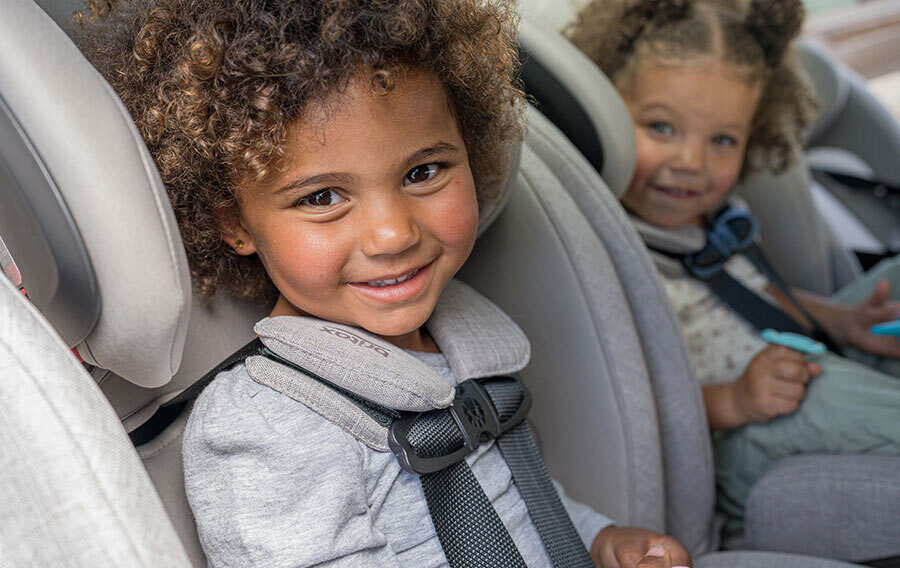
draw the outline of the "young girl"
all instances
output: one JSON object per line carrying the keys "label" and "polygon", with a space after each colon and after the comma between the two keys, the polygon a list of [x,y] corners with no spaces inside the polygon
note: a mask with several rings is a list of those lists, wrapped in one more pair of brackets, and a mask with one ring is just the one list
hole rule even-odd
{"label": "young girl", "polygon": [[[776,460],[797,453],[900,453],[900,430],[895,419],[900,408],[900,381],[868,366],[833,354],[812,359],[784,346],[766,344],[749,321],[728,307],[704,282],[694,277],[673,256],[699,252],[708,244],[707,234],[717,231],[720,214],[739,178],[762,169],[780,172],[797,160],[803,131],[814,115],[815,101],[806,80],[792,57],[789,44],[799,31],[804,14],[800,0],[754,0],[748,3],[729,0],[594,0],[568,30],[571,39],[609,75],[623,96],[633,118],[637,144],[636,173],[622,201],[655,257],[666,290],[680,320],[702,390],[711,429],[719,432],[714,438],[720,508],[733,517],[736,530],[751,486]],[[786,295],[742,254],[734,254],[723,266],[730,276],[811,331],[814,319],[845,352],[861,360],[866,357],[852,348],[885,358],[883,367],[897,369],[900,344],[895,338],[872,335],[870,325],[897,318],[900,303],[890,301],[891,291],[900,289],[898,262],[887,263],[841,292],[833,301],[797,289]],[[728,209],[730,218],[749,218],[734,207]]]}
{"label": "young girl", "polygon": [[[451,280],[473,249],[480,206],[493,200],[506,173],[508,150],[521,141],[521,94],[511,83],[516,62],[512,3],[471,1],[160,0],[123,7],[86,21],[88,51],[128,107],[156,162],[175,208],[197,289],[207,298],[219,289],[240,298],[273,299],[274,309],[255,329],[269,346],[279,333],[286,351],[335,345],[334,352],[317,354],[339,367],[343,387],[352,391],[354,378],[377,370],[362,367],[352,348],[395,361],[448,389],[467,379],[520,370],[528,360],[528,342],[510,319],[468,287]],[[329,412],[350,400],[341,398],[326,408],[288,388],[268,388],[276,379],[320,393],[324,387],[257,356],[219,374],[195,403],[184,437],[185,484],[204,549],[212,566],[445,566],[447,562],[418,477],[404,471],[363,415],[357,423],[342,422]],[[613,527],[605,517],[560,495],[580,536],[598,567],[632,566],[647,554],[640,567],[688,563],[686,550],[671,538],[639,529]],[[528,566],[550,566],[550,560],[503,457],[494,444],[476,450],[467,463]],[[296,344],[292,333],[313,321],[323,343]]]}

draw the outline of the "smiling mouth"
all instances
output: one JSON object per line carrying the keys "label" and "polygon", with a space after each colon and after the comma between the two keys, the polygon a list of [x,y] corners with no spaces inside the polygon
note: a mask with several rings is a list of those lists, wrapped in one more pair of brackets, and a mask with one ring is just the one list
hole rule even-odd
{"label": "smiling mouth", "polygon": [[369,286],[378,288],[396,285],[406,281],[414,277],[418,273],[421,268],[417,268],[396,278],[361,282],[357,284],[364,284]]}
{"label": "smiling mouth", "polygon": [[699,195],[699,192],[675,187],[653,184],[652,187],[656,190],[669,196],[681,199],[695,197]]}

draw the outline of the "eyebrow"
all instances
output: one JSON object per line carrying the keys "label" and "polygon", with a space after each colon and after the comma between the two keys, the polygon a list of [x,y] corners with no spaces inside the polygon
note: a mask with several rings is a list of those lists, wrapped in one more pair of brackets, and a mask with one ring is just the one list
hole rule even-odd
{"label": "eyebrow", "polygon": [[405,165],[422,160],[441,153],[457,151],[458,149],[455,145],[441,141],[432,146],[421,149],[407,156],[402,162]]}
{"label": "eyebrow", "polygon": [[[645,112],[658,109],[678,115],[677,110],[661,102],[655,102],[641,108],[641,112]],[[729,123],[720,126],[725,130],[737,130],[743,132],[747,130],[747,128],[738,123]]]}
{"label": "eyebrow", "polygon": [[[299,178],[284,186],[275,191],[276,194],[280,194],[290,190],[301,190],[313,186],[326,183],[346,183],[353,177],[345,173],[323,173]],[[446,142],[439,142],[431,146],[416,151],[404,158],[401,163],[405,165],[425,159],[440,153],[451,152],[458,150],[457,146]]]}

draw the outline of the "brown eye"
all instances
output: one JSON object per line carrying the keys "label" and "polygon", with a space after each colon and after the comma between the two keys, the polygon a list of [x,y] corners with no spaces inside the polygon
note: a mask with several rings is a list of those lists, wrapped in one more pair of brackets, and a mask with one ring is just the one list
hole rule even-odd
{"label": "brown eye", "polygon": [[404,182],[405,184],[422,183],[430,180],[437,174],[440,169],[441,165],[436,163],[426,164],[417,166],[410,170],[406,175]]}
{"label": "brown eye", "polygon": [[347,200],[333,189],[324,189],[307,195],[298,200],[296,205],[300,206],[321,207],[327,207]]}

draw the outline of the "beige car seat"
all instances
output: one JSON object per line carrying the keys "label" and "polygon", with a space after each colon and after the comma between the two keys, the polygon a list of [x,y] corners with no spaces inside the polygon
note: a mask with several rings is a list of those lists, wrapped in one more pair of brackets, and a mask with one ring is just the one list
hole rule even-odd
{"label": "beige car seat", "polygon": [[[251,324],[266,308],[220,301],[204,308],[191,301],[178,234],[158,178],[132,124],[109,88],[41,9],[25,0],[11,4],[0,24],[0,96],[3,113],[17,128],[0,131],[0,211],[17,202],[19,215],[0,217],[0,233],[8,246],[4,269],[26,289],[37,290],[44,271],[72,261],[63,254],[39,255],[26,237],[44,238],[57,228],[41,223],[49,207],[72,219],[68,239],[79,241],[95,277],[98,313],[80,313],[76,298],[60,307],[33,293],[31,305],[7,283],[0,287],[0,352],[15,353],[26,344],[38,355],[1,367],[0,384],[16,386],[12,377],[27,377],[67,435],[18,443],[16,433],[34,431],[49,418],[13,387],[4,392],[4,405],[17,409],[22,426],[2,438],[4,460],[21,464],[15,482],[0,483],[0,514],[6,521],[0,535],[4,564],[29,567],[37,557],[45,566],[141,565],[118,555],[108,562],[71,554],[70,547],[125,547],[146,564],[184,566],[186,561],[170,533],[174,527],[193,566],[206,563],[184,496],[179,443],[186,413],[172,418],[155,410],[247,339]],[[590,202],[608,215],[607,229],[595,231],[565,187],[570,183],[604,187],[600,177],[582,178],[590,168],[547,121],[532,111],[529,116],[531,131],[506,190],[513,190],[505,207],[481,239],[461,276],[508,310],[534,341],[533,361],[523,377],[537,397],[532,416],[552,473],[569,487],[570,493],[623,522],[676,532],[698,557],[694,566],[839,566],[826,560],[758,553],[706,553],[712,546],[712,493],[708,443],[702,431],[703,413],[678,334],[651,335],[651,323],[664,330],[676,326],[640,244],[608,190],[590,192]],[[121,476],[43,477],[36,474],[49,455],[62,472],[72,464],[96,463],[125,471]],[[169,518],[166,522],[117,420],[131,429],[162,431],[136,449]],[[63,494],[80,498],[82,507],[98,517],[89,524],[76,522],[78,515],[48,515]],[[10,152],[19,149],[38,166],[41,177],[10,176]],[[92,376],[66,356],[66,349],[76,344],[90,355]],[[557,152],[556,166],[572,165],[572,177],[561,177],[540,155]],[[660,405],[654,391],[681,390],[678,403]],[[59,412],[81,390],[94,404]],[[56,201],[37,203],[30,198],[38,191],[52,192]],[[68,277],[57,288],[93,289]],[[82,328],[81,334],[62,335],[62,321]],[[43,531],[11,532],[6,526],[41,526]],[[678,472],[685,477],[680,490],[665,480]],[[103,518],[114,520],[118,532],[104,532]],[[28,495],[27,506],[17,506],[13,494]],[[55,382],[56,390],[45,389],[37,378]],[[111,218],[120,215],[130,220],[124,227]],[[116,334],[100,334],[104,326],[113,326]],[[99,391],[91,382],[105,376]],[[82,443],[96,433],[99,443]],[[107,506],[121,498],[126,507]]]}

